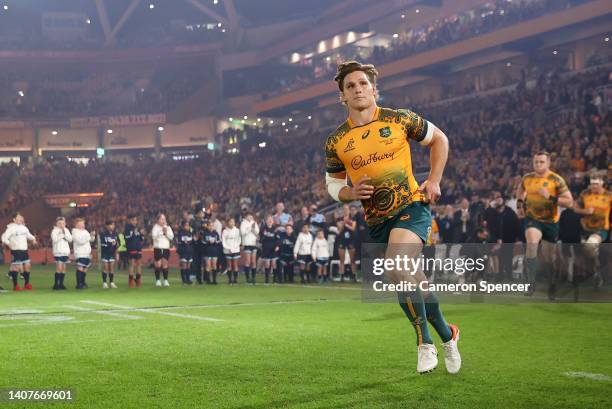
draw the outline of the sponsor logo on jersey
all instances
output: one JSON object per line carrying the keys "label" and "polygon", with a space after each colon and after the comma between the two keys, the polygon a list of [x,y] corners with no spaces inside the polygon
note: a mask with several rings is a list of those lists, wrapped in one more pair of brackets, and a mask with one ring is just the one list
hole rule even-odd
{"label": "sponsor logo on jersey", "polygon": [[357,170],[365,166],[385,160],[393,160],[395,152],[389,152],[383,153],[379,155],[378,152],[375,152],[370,154],[365,158],[360,155],[355,156],[351,161],[351,165],[354,170]]}
{"label": "sponsor logo on jersey", "polygon": [[385,126],[387,127],[380,128],[379,131],[380,137],[385,138],[391,136],[391,130],[389,126]]}
{"label": "sponsor logo on jersey", "polygon": [[355,149],[354,143],[354,139],[352,138],[351,138],[348,143],[344,150],[345,153],[351,151]]}

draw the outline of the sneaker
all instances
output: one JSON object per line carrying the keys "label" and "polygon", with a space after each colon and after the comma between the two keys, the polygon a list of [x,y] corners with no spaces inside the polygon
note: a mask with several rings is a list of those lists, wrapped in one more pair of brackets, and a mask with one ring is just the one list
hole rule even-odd
{"label": "sneaker", "polygon": [[13,287],[13,291],[23,291],[23,290],[18,284]]}
{"label": "sneaker", "polygon": [[160,280],[156,280],[155,286],[157,287],[161,287],[162,285]]}
{"label": "sneaker", "polygon": [[164,280],[163,282],[163,286],[165,287],[169,287],[170,285],[168,281],[169,280]]}
{"label": "sneaker", "polygon": [[460,354],[458,350],[457,343],[459,339],[460,334],[459,330],[457,326],[453,324],[449,324],[452,334],[452,338],[447,342],[442,344],[444,351],[446,368],[448,373],[453,374],[457,374],[461,367],[461,363],[462,363]]}
{"label": "sneaker", "polygon": [[133,278],[129,278],[128,287],[129,288],[134,288],[135,286],[135,280]]}
{"label": "sneaker", "polygon": [[431,344],[422,344],[418,346],[418,355],[417,372],[421,374],[427,373],[432,371],[436,368],[438,364],[437,351],[435,345]]}
{"label": "sneaker", "polygon": [[25,285],[24,288],[26,290],[33,290],[33,288],[31,284],[32,283],[29,283]]}
{"label": "sneaker", "polygon": [[109,288],[107,283],[105,281],[102,286],[103,289],[107,289]]}
{"label": "sneaker", "polygon": [[114,282],[111,282],[110,284],[110,288],[115,289],[117,289],[118,288]]}

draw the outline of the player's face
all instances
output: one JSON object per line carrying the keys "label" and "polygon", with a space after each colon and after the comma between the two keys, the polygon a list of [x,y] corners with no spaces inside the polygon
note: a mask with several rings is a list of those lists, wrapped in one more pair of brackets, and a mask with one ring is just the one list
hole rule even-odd
{"label": "player's face", "polygon": [[544,155],[535,155],[533,161],[534,171],[537,173],[541,174],[547,171],[548,171],[550,164],[550,160],[548,156]]}
{"label": "player's face", "polygon": [[166,220],[165,215],[160,215],[158,219],[158,223],[163,226],[166,225]]}
{"label": "player's face", "polygon": [[271,217],[267,217],[266,220],[266,224],[268,227],[272,227],[273,223],[273,218]]}
{"label": "player's face", "polygon": [[285,232],[286,230],[287,235],[291,235],[293,232],[293,228],[289,225],[285,227]]}
{"label": "player's face", "polygon": [[594,183],[590,183],[590,189],[593,193],[597,194],[601,194],[603,191],[603,184],[599,183],[600,182],[596,182]]}
{"label": "player's face", "polygon": [[61,229],[64,229],[66,227],[66,223],[65,220],[59,220],[58,222],[57,220],[56,226]]}
{"label": "player's face", "polygon": [[280,202],[278,204],[277,202],[276,208],[276,212],[278,213],[282,213],[284,210],[284,204]]}
{"label": "player's face", "polygon": [[14,218],[14,223],[20,225],[24,224],[24,220],[23,216],[19,215]]}
{"label": "player's face", "polygon": [[85,222],[83,221],[78,221],[75,225],[76,228],[79,229],[84,229],[85,227]]}
{"label": "player's face", "polygon": [[107,227],[110,232],[113,232],[115,229],[115,224],[113,223],[107,226]]}
{"label": "player's face", "polygon": [[230,219],[228,222],[228,226],[229,228],[233,228],[235,226],[235,222],[234,219]]}
{"label": "player's face", "polygon": [[350,109],[361,111],[371,107],[376,102],[376,89],[364,72],[360,71],[356,71],[349,74],[344,78],[343,85],[342,99]]}
{"label": "player's face", "polygon": [[131,218],[133,219],[129,219],[129,223],[134,226],[136,226],[138,223],[138,219],[136,218]]}

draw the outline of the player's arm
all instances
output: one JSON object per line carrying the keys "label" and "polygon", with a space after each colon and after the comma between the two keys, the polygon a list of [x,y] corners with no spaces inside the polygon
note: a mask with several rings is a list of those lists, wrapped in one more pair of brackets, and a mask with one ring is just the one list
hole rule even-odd
{"label": "player's arm", "polygon": [[557,198],[557,204],[565,208],[570,208],[573,206],[574,202],[571,192],[567,189],[566,191],[560,194]]}
{"label": "player's arm", "polygon": [[428,177],[418,189],[425,193],[426,198],[429,202],[434,203],[438,200],[441,195],[440,182],[448,159],[449,145],[447,136],[439,129],[429,122],[427,126],[433,128],[431,136],[427,135],[421,142],[430,148],[430,172]]}
{"label": "player's arm", "polygon": [[516,189],[516,196],[517,200],[523,200],[523,202],[526,198],[526,191],[524,185],[524,177],[519,184]]}
{"label": "player's arm", "polygon": [[581,194],[578,199],[574,202],[574,210],[577,214],[582,215],[592,215],[595,209],[591,208],[586,208],[584,207],[584,203],[583,194]]}
{"label": "player's arm", "polygon": [[326,173],[326,183],[329,194],[337,201],[348,203],[357,200],[365,200],[370,198],[374,191],[374,187],[367,182],[371,179],[365,175],[356,183],[352,186],[348,186],[346,171],[331,173]]}
{"label": "player's arm", "polygon": [[540,194],[547,199],[552,201],[559,206],[566,208],[570,208],[573,207],[574,203],[572,195],[563,179],[557,181],[557,187],[556,191],[557,195],[556,196],[550,195],[550,192],[546,188],[541,189]]}

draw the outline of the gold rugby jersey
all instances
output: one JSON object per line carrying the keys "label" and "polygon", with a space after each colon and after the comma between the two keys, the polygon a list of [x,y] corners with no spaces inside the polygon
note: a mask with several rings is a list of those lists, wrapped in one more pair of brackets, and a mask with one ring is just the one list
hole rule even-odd
{"label": "gold rugby jersey", "polygon": [[374,192],[371,198],[362,201],[368,225],[372,226],[392,218],[401,210],[416,201],[424,201],[424,195],[417,191],[419,185],[413,176],[409,140],[414,140],[424,145],[429,145],[433,136],[434,126],[413,112],[406,110],[397,110],[378,107],[374,114],[373,120],[361,126],[355,126],[349,118],[327,138],[325,149],[326,153],[326,169],[328,173],[346,172],[351,181],[355,183],[365,175],[372,179],[368,183],[374,186]]}
{"label": "gold rugby jersey", "polygon": [[560,217],[557,204],[550,199],[546,199],[537,192],[542,188],[547,189],[551,196],[557,197],[568,190],[567,184],[561,176],[549,170],[543,177],[537,176],[535,172],[530,172],[523,177],[521,184],[523,190],[527,193],[526,198],[526,212],[527,216],[535,220],[545,223],[557,223]]}
{"label": "gold rugby jersey", "polygon": [[597,230],[608,230],[610,227],[610,213],[612,205],[612,193],[604,189],[602,194],[591,193],[588,189],[581,193],[578,199],[580,206],[585,209],[590,208],[594,208],[594,213],[590,215],[583,215],[581,219],[584,229],[592,231]]}

